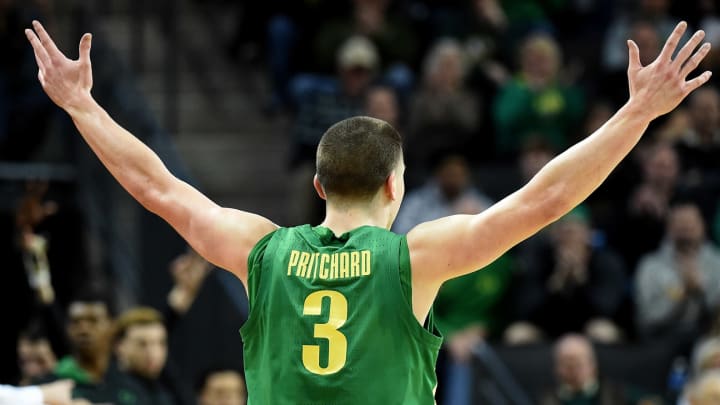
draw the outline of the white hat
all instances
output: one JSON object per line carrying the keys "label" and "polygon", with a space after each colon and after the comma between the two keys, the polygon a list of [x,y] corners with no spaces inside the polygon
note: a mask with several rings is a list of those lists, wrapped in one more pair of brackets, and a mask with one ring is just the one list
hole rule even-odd
{"label": "white hat", "polygon": [[347,68],[360,67],[372,70],[377,69],[379,62],[379,56],[375,46],[368,38],[361,36],[353,36],[346,40],[340,48],[337,55],[337,59],[338,65],[342,68]]}

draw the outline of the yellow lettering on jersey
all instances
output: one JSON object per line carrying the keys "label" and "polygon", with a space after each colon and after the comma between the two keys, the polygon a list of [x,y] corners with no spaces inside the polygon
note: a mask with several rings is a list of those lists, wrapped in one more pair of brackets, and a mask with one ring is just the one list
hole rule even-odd
{"label": "yellow lettering on jersey", "polygon": [[361,252],[361,272],[362,276],[366,276],[370,275],[371,271],[371,257],[370,252],[369,250],[365,250]]}
{"label": "yellow lettering on jersey", "polygon": [[337,279],[338,277],[338,269],[339,271],[338,264],[339,259],[338,257],[338,253],[333,253],[331,256],[331,263],[330,268],[331,272],[330,279]]}
{"label": "yellow lettering on jersey", "polygon": [[349,276],[349,256],[350,256],[348,252],[340,252],[339,265],[340,272],[339,277],[341,278],[348,278]]}
{"label": "yellow lettering on jersey", "polygon": [[321,255],[320,264],[319,275],[320,279],[327,279],[328,277],[328,273],[329,271],[327,266],[326,268],[326,264],[330,261],[330,255],[325,253],[324,253],[322,254]]}
{"label": "yellow lettering on jersey", "polygon": [[359,277],[360,275],[360,252],[356,251],[354,251],[350,253],[351,260],[350,261],[350,277]]}
{"label": "yellow lettering on jersey", "polygon": [[298,264],[296,271],[296,276],[301,277],[305,277],[306,275],[307,267],[310,260],[311,256],[309,253],[305,252],[301,252],[300,258]]}
{"label": "yellow lettering on jersey", "polygon": [[314,253],[311,258],[309,266],[307,273],[306,278],[317,278],[317,273],[319,261],[318,258],[320,254],[321,253]]}
{"label": "yellow lettering on jersey", "polygon": [[290,259],[288,265],[288,274],[286,275],[290,276],[292,273],[292,268],[297,265],[300,253],[300,252],[296,250],[292,250],[291,252]]}
{"label": "yellow lettering on jersey", "polygon": [[331,253],[307,252],[292,250],[288,262],[287,275],[311,279],[331,280],[357,278],[363,277],[371,275],[371,253],[369,250]]}

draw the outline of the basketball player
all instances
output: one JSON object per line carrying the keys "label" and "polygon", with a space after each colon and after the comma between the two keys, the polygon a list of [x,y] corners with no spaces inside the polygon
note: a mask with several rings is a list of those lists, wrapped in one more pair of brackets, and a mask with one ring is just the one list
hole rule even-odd
{"label": "basketball player", "polygon": [[218,206],[192,187],[174,177],[152,151],[114,121],[91,97],[90,33],[81,38],[79,60],[67,60],[38,22],[33,23],[34,30],[25,30],[39,65],[38,77],[47,95],[70,115],[84,139],[122,186],[145,207],[165,219],[208,261],[235,274],[247,288],[251,307],[248,319],[240,331],[244,341],[246,376],[250,404],[432,404],[435,384],[434,366],[441,339],[432,326],[431,305],[442,282],[481,268],[518,243],[568,212],[593,192],[640,139],[651,120],[674,109],[688,94],[711,78],[708,71],[687,82],[686,78],[709,52],[709,43],[695,50],[705,35],[700,30],[674,55],[687,24],[679,23],[654,62],[642,67],[637,44],[628,40],[630,100],[595,133],[552,160],[524,187],[478,215],[457,215],[418,225],[405,236],[388,232],[404,196],[404,167],[400,136],[387,122],[360,116],[339,122],[326,131],[318,147],[314,188],[326,202],[326,217],[319,226],[280,227],[259,215]]}

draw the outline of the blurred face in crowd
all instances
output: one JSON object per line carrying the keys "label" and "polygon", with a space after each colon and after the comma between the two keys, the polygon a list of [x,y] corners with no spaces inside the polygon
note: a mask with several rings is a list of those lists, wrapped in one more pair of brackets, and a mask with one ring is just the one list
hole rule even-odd
{"label": "blurred face in crowd", "polygon": [[556,247],[579,249],[586,249],[590,243],[590,228],[584,220],[569,217],[558,221],[553,227],[553,236]]}
{"label": "blurred face in crowd", "polygon": [[640,21],[633,24],[631,32],[631,37],[636,43],[640,51],[640,61],[643,66],[647,65],[653,62],[660,52],[661,43],[657,32],[652,24],[642,21]]}
{"label": "blurred face in crowd", "polygon": [[111,321],[108,310],[105,304],[98,302],[73,302],[68,309],[68,323],[67,330],[70,341],[77,355],[85,357],[94,357],[103,353],[107,349],[107,345],[111,330]]}
{"label": "blurred face in crowd", "polygon": [[584,124],[584,133],[588,135],[594,132],[602,126],[612,116],[614,112],[609,104],[604,103],[600,102],[592,105],[589,112]]}
{"label": "blurred face in crowd", "polygon": [[385,87],[376,87],[368,91],[366,105],[367,115],[374,118],[380,119],[387,122],[394,127],[397,128],[399,119],[399,111],[397,99],[393,90]]}
{"label": "blurred face in crowd", "polygon": [[148,324],[137,324],[128,327],[123,338],[118,342],[117,351],[118,361],[123,369],[148,379],[156,379],[160,374],[164,368],[167,357],[167,333],[164,325],[160,323],[152,323]]}
{"label": "blurred face in crowd", "polygon": [[561,339],[556,346],[555,351],[555,365],[557,377],[560,383],[564,384],[574,391],[579,391],[596,381],[596,367],[595,358],[592,347],[587,339],[581,336],[569,336]]}
{"label": "blurred face in crowd", "polygon": [[554,156],[553,152],[548,147],[531,147],[523,150],[519,160],[521,175],[526,182],[536,175]]}
{"label": "blurred face in crowd", "polygon": [[215,373],[209,376],[200,394],[199,405],[246,405],[246,393],[244,380],[240,374],[234,371],[225,371]]}
{"label": "blurred face in crowd", "polygon": [[21,337],[18,342],[18,356],[21,373],[23,379],[34,379],[49,374],[56,367],[57,359],[47,339],[32,340]]}
{"label": "blurred face in crowd", "polygon": [[446,199],[451,200],[455,199],[468,186],[470,179],[469,169],[464,159],[457,156],[446,158],[437,169],[436,174],[436,178],[441,190],[446,198]]}
{"label": "blurred face in crowd", "polygon": [[354,0],[355,7],[362,8],[369,7],[376,8],[381,10],[385,10],[389,4],[391,0]]}
{"label": "blurred face in crowd", "polygon": [[711,138],[720,127],[720,96],[715,88],[709,87],[699,89],[693,94],[689,106],[690,114],[694,130],[700,135],[705,135]]}
{"label": "blurred face in crowd", "polygon": [[370,84],[373,76],[372,71],[368,68],[361,66],[349,66],[340,68],[340,76],[344,91],[348,95],[352,97],[357,97],[363,94]]}
{"label": "blurred face in crowd", "polygon": [[653,16],[662,15],[666,13],[668,9],[669,5],[669,0],[640,0],[640,8],[645,14]]}
{"label": "blurred face in crowd", "polygon": [[681,252],[687,252],[698,248],[703,242],[705,237],[704,222],[698,207],[692,204],[684,204],[673,207],[670,212],[668,220],[668,229],[669,237],[675,248]]}
{"label": "blurred face in crowd", "polygon": [[679,173],[679,164],[677,155],[671,145],[662,144],[655,147],[650,153],[645,163],[644,167],[645,181],[652,187],[664,189],[670,189],[675,186]]}
{"label": "blurred face in crowd", "polygon": [[527,82],[532,86],[540,87],[549,85],[554,82],[558,74],[560,68],[561,58],[559,48],[555,41],[548,36],[538,35],[527,39],[521,50],[521,66],[522,72]]}
{"label": "blurred face in crowd", "polygon": [[461,87],[464,74],[462,49],[457,44],[448,42],[440,45],[432,54],[429,69],[427,80],[432,89],[439,92],[448,92],[456,90]]}

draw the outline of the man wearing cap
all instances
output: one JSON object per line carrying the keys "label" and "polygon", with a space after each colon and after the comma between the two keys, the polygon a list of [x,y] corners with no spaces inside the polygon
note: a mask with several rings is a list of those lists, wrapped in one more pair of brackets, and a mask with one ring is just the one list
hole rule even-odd
{"label": "man wearing cap", "polygon": [[291,165],[296,181],[290,182],[297,188],[290,191],[290,195],[297,197],[289,200],[289,219],[293,222],[319,222],[325,208],[310,189],[302,186],[311,183],[315,170],[314,166],[316,149],[321,136],[328,127],[341,120],[363,114],[364,110],[365,93],[370,87],[380,63],[378,51],[370,40],[361,36],[354,36],[345,41],[337,53],[337,76],[332,78],[315,75],[301,75],[293,79],[291,92],[298,109],[296,120],[292,135],[291,156]]}

